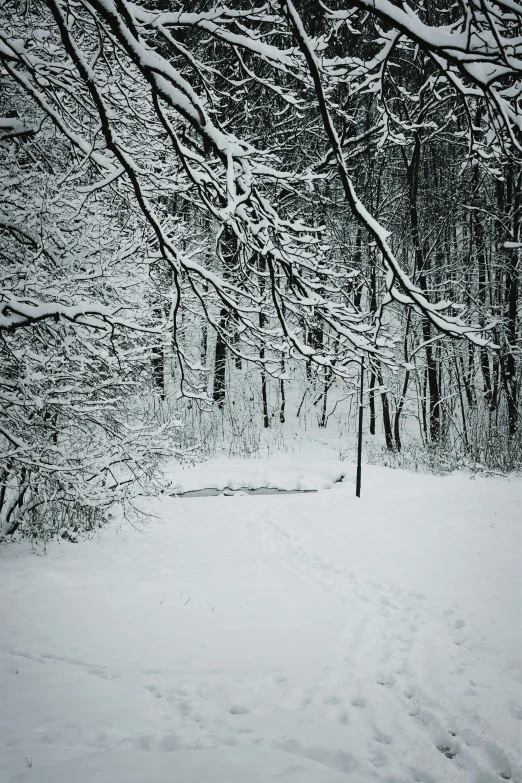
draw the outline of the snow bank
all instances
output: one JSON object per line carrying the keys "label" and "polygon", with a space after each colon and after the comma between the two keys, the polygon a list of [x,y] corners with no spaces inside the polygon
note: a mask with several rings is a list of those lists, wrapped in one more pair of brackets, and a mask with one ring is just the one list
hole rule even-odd
{"label": "snow bank", "polygon": [[254,489],[267,488],[289,491],[317,491],[330,488],[346,478],[349,466],[339,461],[321,459],[317,461],[308,457],[292,457],[285,455],[278,455],[268,459],[230,459],[216,458],[195,466],[184,468],[174,468],[167,472],[168,479],[172,482],[173,492],[190,492],[207,488],[219,490],[238,490],[242,488]]}

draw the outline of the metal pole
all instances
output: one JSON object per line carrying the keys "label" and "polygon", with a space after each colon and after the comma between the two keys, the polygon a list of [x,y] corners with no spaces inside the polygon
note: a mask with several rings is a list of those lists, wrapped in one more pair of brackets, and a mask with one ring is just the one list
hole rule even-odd
{"label": "metal pole", "polygon": [[363,411],[363,401],[364,379],[364,358],[362,355],[361,359],[360,382],[359,416],[358,423],[358,435],[357,458],[356,494],[356,496],[360,498],[361,490],[361,468],[362,446]]}

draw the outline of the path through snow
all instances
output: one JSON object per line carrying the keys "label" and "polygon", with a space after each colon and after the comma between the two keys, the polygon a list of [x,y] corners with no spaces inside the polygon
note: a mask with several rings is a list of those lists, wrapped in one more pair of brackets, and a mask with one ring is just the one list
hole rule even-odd
{"label": "path through snow", "polygon": [[[266,783],[273,780],[296,783],[499,783],[503,780],[521,781],[519,754],[522,711],[520,684],[520,485],[514,481],[457,476],[431,477],[378,468],[366,469],[365,496],[359,502],[346,482],[313,495],[161,499],[152,504],[158,516],[144,529],[114,526],[101,532],[98,540],[51,544],[45,557],[18,543],[3,548],[0,559],[1,596],[0,655],[0,780],[8,782],[62,783]],[[331,464],[332,482],[340,466]]]}

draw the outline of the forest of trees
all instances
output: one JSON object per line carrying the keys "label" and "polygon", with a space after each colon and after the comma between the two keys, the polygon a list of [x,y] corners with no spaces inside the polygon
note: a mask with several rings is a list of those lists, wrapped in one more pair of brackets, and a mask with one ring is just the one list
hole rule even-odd
{"label": "forest of trees", "polygon": [[[356,395],[360,364],[365,361],[369,434],[382,429],[386,450],[395,454],[405,448],[405,416],[416,416],[418,439],[432,450],[451,449],[490,469],[513,470],[520,466],[522,181],[522,5],[514,0],[337,0],[323,4],[315,0],[233,0],[228,4],[206,0],[0,0],[0,300],[0,537],[19,531],[37,536],[67,528],[73,515],[77,528],[89,528],[103,520],[110,508],[154,487],[162,459],[190,454],[191,445],[180,435],[185,407],[223,410],[232,376],[254,367],[259,390],[257,429],[285,419],[285,395],[295,378],[319,391],[318,424],[326,425],[329,390],[338,379]],[[278,412],[270,411],[267,388],[277,391]]]}

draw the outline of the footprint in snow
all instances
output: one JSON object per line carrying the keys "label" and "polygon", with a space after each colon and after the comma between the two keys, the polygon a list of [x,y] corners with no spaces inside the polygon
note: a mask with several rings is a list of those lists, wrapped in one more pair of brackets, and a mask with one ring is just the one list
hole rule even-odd
{"label": "footprint in snow", "polygon": [[150,684],[145,686],[145,689],[151,693],[155,695],[156,695],[159,693],[158,688],[154,685]]}
{"label": "footprint in snow", "polygon": [[337,705],[341,703],[342,699],[336,694],[331,694],[329,695],[325,695],[321,701],[325,704]]}
{"label": "footprint in snow", "polygon": [[377,749],[372,749],[369,755],[368,759],[374,766],[379,768],[384,766],[387,762],[387,758],[383,752]]}
{"label": "footprint in snow", "polygon": [[249,714],[250,710],[246,707],[235,704],[231,704],[233,705],[230,705],[229,710],[230,714],[237,715]]}
{"label": "footprint in snow", "polygon": [[386,674],[382,673],[377,677],[376,682],[377,684],[390,689],[395,685],[395,679],[394,675],[390,673]]}
{"label": "footprint in snow", "polygon": [[351,718],[349,713],[347,709],[343,708],[335,713],[335,718],[336,722],[342,725],[346,726],[351,723]]}
{"label": "footprint in snow", "polygon": [[457,750],[447,745],[442,744],[435,746],[437,750],[451,760],[457,755]]}
{"label": "footprint in snow", "polygon": [[374,725],[373,729],[374,733],[374,741],[386,745],[390,745],[393,743],[393,739],[391,736],[380,729]]}

